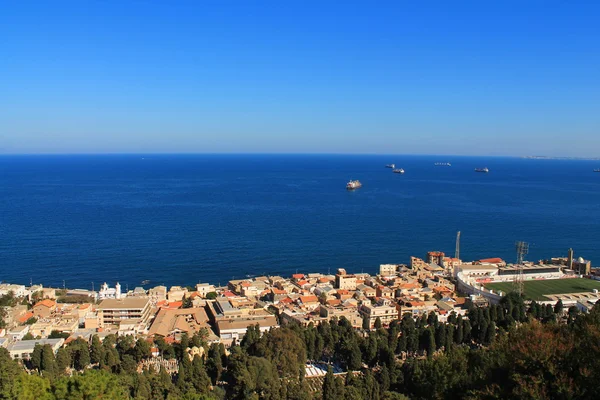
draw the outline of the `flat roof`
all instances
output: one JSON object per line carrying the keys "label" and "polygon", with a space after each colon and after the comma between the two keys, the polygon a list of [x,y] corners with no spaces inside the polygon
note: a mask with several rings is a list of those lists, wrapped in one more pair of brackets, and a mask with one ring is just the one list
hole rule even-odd
{"label": "flat roof", "polygon": [[8,346],[8,351],[21,351],[25,352],[27,350],[32,350],[36,344],[45,345],[47,344],[53,347],[57,345],[61,345],[64,343],[64,339],[61,338],[57,339],[48,339],[30,340],[26,340],[18,341]]}
{"label": "flat roof", "polygon": [[142,309],[151,301],[147,298],[141,298],[137,297],[137,298],[108,299],[103,300],[98,306],[98,309],[104,310],[119,309]]}

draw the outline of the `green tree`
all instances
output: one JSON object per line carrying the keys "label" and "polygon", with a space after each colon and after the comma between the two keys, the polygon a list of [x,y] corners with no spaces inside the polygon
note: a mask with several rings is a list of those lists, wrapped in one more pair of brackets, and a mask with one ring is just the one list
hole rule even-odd
{"label": "green tree", "polygon": [[374,328],[377,330],[381,329],[382,327],[382,323],[380,317],[377,317],[374,324]]}
{"label": "green tree", "polygon": [[214,385],[220,379],[223,369],[222,361],[219,344],[212,343],[209,349],[208,353],[206,365],[206,369],[208,374],[211,379]]}
{"label": "green tree", "polygon": [[365,331],[369,331],[371,327],[370,324],[370,318],[366,315],[365,314],[362,318],[362,327]]}
{"label": "green tree", "polygon": [[46,378],[36,375],[20,374],[14,385],[12,395],[14,399],[23,400],[51,400],[55,397],[51,393],[51,388],[50,381]]}
{"label": "green tree", "polygon": [[554,307],[554,313],[558,316],[562,316],[562,315],[564,308],[563,303],[561,299],[559,299],[556,303]]}
{"label": "green tree", "polygon": [[56,382],[53,388],[54,396],[58,399],[102,399],[121,400],[130,399],[126,389],[120,385],[117,376],[104,371],[88,370],[84,374],[66,378],[62,378]]}
{"label": "green tree", "polygon": [[101,342],[98,336],[94,335],[91,342],[90,349],[90,362],[93,364],[99,364],[104,358],[104,349]]}
{"label": "green tree", "polygon": [[62,347],[57,351],[56,359],[57,369],[58,373],[63,373],[67,367],[71,366],[71,357],[69,352],[66,348]]}
{"label": "green tree", "polygon": [[24,373],[22,369],[17,362],[12,359],[8,351],[4,348],[0,346],[0,399],[11,399],[16,379],[17,380],[18,376]]}
{"label": "green tree", "polygon": [[340,387],[334,374],[333,375],[333,370],[331,366],[329,366],[323,382],[322,389],[322,400],[337,400],[342,398],[343,394],[344,393],[340,393]]}

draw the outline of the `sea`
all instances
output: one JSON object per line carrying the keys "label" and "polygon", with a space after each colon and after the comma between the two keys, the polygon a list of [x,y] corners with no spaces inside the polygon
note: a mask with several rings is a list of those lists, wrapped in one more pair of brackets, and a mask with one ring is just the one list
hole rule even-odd
{"label": "sea", "polygon": [[[288,275],[309,272],[333,273],[340,267],[352,272],[377,272],[381,263],[409,263],[410,256],[425,257],[427,251],[438,250],[454,256],[457,231],[461,231],[460,256],[464,261],[499,256],[511,263],[516,260],[515,241],[529,242],[529,261],[565,255],[571,246],[576,255],[600,263],[600,173],[594,173],[600,161],[440,156],[376,155],[135,155],[70,155],[0,156],[0,281],[97,290],[102,282],[131,289],[137,286],[194,285],[200,281],[223,285],[229,280],[261,275]],[[361,180],[362,188],[352,191],[345,190],[350,179]],[[384,165],[393,163],[405,170],[405,174],[395,174]],[[475,168],[489,167],[490,173],[476,173]],[[451,162],[451,167],[435,166],[435,162]]]}

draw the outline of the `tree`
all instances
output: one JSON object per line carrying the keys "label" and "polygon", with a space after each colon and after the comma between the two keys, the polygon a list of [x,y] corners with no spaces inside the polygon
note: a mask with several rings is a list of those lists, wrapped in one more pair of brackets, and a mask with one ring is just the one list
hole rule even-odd
{"label": "tree", "polygon": [[57,372],[57,368],[56,361],[53,349],[50,345],[47,344],[42,346],[40,370],[44,372],[44,375],[47,375],[51,377],[55,376]]}
{"label": "tree", "polygon": [[370,319],[367,315],[363,315],[362,320],[362,327],[365,331],[369,331],[371,327],[370,324]]}
{"label": "tree", "polygon": [[90,348],[90,362],[93,364],[99,364],[104,358],[104,349],[97,335],[93,335]]}
{"label": "tree", "polygon": [[341,399],[343,395],[340,391],[340,387],[335,376],[334,376],[332,367],[330,365],[323,381],[322,390],[322,400],[336,400]]}
{"label": "tree", "polygon": [[186,309],[188,308],[192,308],[193,306],[193,302],[191,298],[191,297],[187,296],[189,297],[184,297],[182,303],[182,308]]}
{"label": "tree", "polygon": [[61,399],[100,399],[123,400],[128,399],[129,395],[125,389],[120,385],[116,375],[111,374],[104,371],[88,370],[84,374],[66,378],[62,378],[55,383],[53,391],[56,398]]}
{"label": "tree", "polygon": [[151,350],[150,345],[147,341],[142,339],[138,339],[133,349],[132,354],[136,362],[138,363],[143,360],[151,357]]}
{"label": "tree", "polygon": [[23,373],[22,369],[17,362],[12,359],[9,352],[4,348],[0,346],[0,399],[11,399],[15,382],[18,376]]}
{"label": "tree", "polygon": [[223,369],[222,360],[220,352],[220,348],[218,344],[212,343],[208,351],[208,355],[206,363],[206,370],[214,385],[218,382],[221,376]]}
{"label": "tree", "polygon": [[210,292],[206,294],[205,298],[208,299],[212,300],[216,299],[218,295],[217,294],[216,292]]}
{"label": "tree", "polygon": [[382,323],[380,317],[377,317],[374,324],[374,328],[377,330],[381,329],[382,327]]}
{"label": "tree", "polygon": [[30,357],[30,363],[32,368],[38,370],[39,372],[41,368],[42,350],[42,346],[39,344],[35,344],[33,351]]}
{"label": "tree", "polygon": [[66,348],[62,347],[57,351],[56,359],[57,369],[58,373],[63,373],[67,367],[71,366],[71,358],[70,354]]}
{"label": "tree", "polygon": [[13,394],[14,398],[20,400],[51,400],[55,397],[51,393],[50,381],[46,378],[36,375],[20,374],[14,385]]}
{"label": "tree", "polygon": [[563,310],[564,308],[563,303],[561,299],[559,299],[556,303],[554,307],[554,312],[558,317],[562,316]]}

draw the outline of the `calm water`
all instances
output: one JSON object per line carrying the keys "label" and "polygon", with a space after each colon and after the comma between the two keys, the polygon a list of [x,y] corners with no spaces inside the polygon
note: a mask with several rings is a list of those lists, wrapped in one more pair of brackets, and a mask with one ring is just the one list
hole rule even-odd
{"label": "calm water", "polygon": [[[193,284],[201,280],[217,283],[251,274],[290,274],[294,272],[333,271],[341,266],[353,271],[375,272],[380,263],[407,263],[411,254],[423,257],[428,250],[440,250],[453,254],[456,230],[462,231],[461,258],[468,259],[499,256],[513,262],[515,240],[531,242],[530,259],[564,255],[571,246],[577,255],[600,263],[600,174],[591,172],[600,162],[498,158],[440,157],[419,156],[251,155],[138,156],[121,155],[115,156],[0,156],[0,280],[27,283],[31,280],[48,285],[90,288],[106,281],[113,285],[117,280],[132,287],[147,279],[153,284]],[[361,179],[364,187],[351,193],[344,189],[348,179]],[[394,174],[383,166],[392,162],[406,170],[404,175]],[[452,167],[434,167],[434,161],[451,161]],[[474,167],[490,167],[490,174],[474,173]]]}

